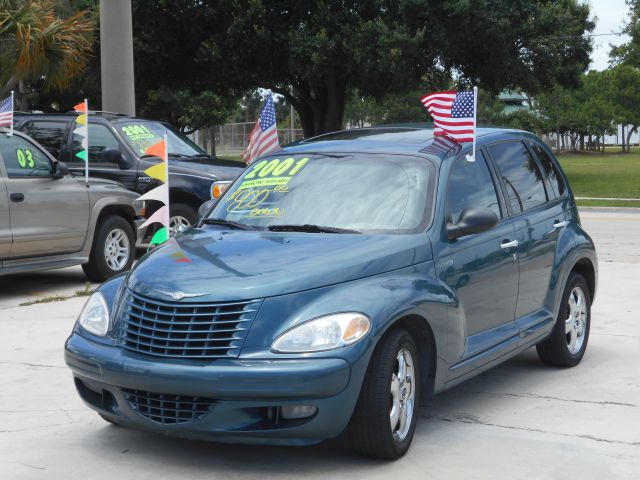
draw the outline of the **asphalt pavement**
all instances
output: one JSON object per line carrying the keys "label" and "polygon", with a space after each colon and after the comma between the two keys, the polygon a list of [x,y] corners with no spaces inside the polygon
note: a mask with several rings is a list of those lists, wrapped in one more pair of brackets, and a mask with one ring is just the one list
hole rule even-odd
{"label": "asphalt pavement", "polygon": [[62,346],[85,300],[81,296],[64,301],[18,305],[54,295],[70,296],[86,287],[80,268],[0,278],[0,455],[0,479],[173,479],[325,478],[538,479],[640,479],[640,334],[637,321],[640,305],[640,212],[581,211],[583,223],[596,242],[600,259],[599,288],[592,311],[592,328],[587,352],[580,366],[566,370],[542,366],[533,349],[435,398],[433,406],[423,411],[410,452],[392,464],[355,457],[341,438],[314,447],[294,448],[222,445],[169,438],[111,426],[81,404],[63,360]]}

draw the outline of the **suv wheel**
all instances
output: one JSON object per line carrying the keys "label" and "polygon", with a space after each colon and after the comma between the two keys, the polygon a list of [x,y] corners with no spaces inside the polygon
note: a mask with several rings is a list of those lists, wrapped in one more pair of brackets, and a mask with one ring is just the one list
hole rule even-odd
{"label": "suv wheel", "polygon": [[348,428],[353,447],[362,456],[394,460],[405,454],[411,443],[417,422],[420,387],[420,372],[416,345],[410,334],[404,330],[394,330],[387,335],[376,348],[369,366],[355,411]]}
{"label": "suv wheel", "polygon": [[96,231],[93,244],[88,263],[82,265],[84,272],[89,279],[96,282],[102,282],[117,274],[130,269],[135,255],[135,239],[132,227],[123,217],[114,215],[103,218]]}
{"label": "suv wheel", "polygon": [[556,323],[550,337],[536,346],[538,354],[543,362],[551,365],[565,367],[572,367],[578,364],[584,355],[587,345],[590,329],[590,290],[583,276],[573,272],[568,280],[563,296],[561,305]]}
{"label": "suv wheel", "polygon": [[181,203],[170,204],[170,212],[169,227],[170,235],[173,236],[187,229],[197,221],[197,211],[189,205]]}

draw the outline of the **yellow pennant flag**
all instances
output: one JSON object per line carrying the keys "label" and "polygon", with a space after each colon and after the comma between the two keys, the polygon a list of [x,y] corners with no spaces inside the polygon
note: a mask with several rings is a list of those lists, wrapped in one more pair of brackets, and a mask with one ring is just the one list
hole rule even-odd
{"label": "yellow pennant flag", "polygon": [[146,169],[144,173],[151,177],[159,180],[166,184],[166,180],[167,182],[166,175],[166,168],[164,163],[159,163],[155,165]]}
{"label": "yellow pennant flag", "polygon": [[87,116],[86,114],[82,114],[78,116],[76,120],[76,123],[80,125],[86,125],[87,123]]}

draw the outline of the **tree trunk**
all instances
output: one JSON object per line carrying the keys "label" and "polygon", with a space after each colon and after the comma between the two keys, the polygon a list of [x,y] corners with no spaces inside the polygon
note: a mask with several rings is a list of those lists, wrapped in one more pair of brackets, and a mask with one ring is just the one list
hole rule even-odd
{"label": "tree trunk", "polygon": [[621,132],[622,152],[626,152],[625,141],[625,126],[623,123],[621,126]]}
{"label": "tree trunk", "polygon": [[580,135],[580,150],[584,150],[585,148],[584,135]]}
{"label": "tree trunk", "polygon": [[629,128],[626,140],[626,144],[627,152],[630,152],[630,143],[631,135],[635,132],[637,131],[637,125],[635,125],[630,128]]}
{"label": "tree trunk", "polygon": [[560,134],[559,127],[556,132],[556,153],[559,154],[560,152]]}

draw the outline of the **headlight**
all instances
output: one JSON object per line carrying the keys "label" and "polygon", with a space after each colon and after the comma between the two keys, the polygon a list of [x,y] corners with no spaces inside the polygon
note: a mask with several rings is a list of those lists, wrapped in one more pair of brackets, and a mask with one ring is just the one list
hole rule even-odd
{"label": "headlight", "polygon": [[79,324],[87,331],[98,336],[105,336],[109,327],[109,311],[105,300],[102,294],[96,292],[91,295],[87,301],[78,319]]}
{"label": "headlight", "polygon": [[302,353],[329,350],[353,344],[365,336],[370,329],[370,319],[362,313],[351,312],[328,315],[306,322],[286,332],[276,339],[272,346],[273,351],[280,353]]}

